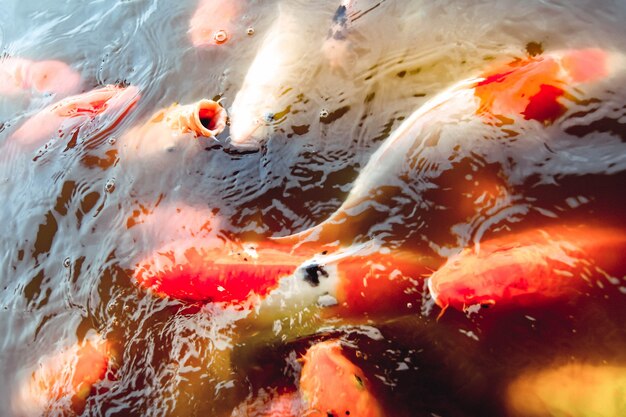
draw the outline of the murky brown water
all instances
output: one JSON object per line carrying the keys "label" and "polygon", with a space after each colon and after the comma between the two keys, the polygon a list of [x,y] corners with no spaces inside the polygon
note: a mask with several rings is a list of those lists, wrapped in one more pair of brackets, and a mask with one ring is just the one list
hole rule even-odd
{"label": "murky brown water", "polygon": [[[189,207],[215,219],[212,234],[223,238],[256,240],[298,232],[320,223],[339,208],[374,150],[417,108],[452,84],[475,74],[494,62],[506,62],[539,48],[548,51],[594,47],[626,52],[626,4],[622,1],[371,1],[371,9],[354,20],[348,36],[352,46],[344,60],[332,67],[320,52],[339,1],[244,1],[226,45],[194,48],[187,33],[197,0],[173,2],[154,0],[50,2],[3,0],[0,16],[0,53],[37,60],[56,59],[66,62],[83,76],[82,92],[107,84],[136,85],[142,94],[135,108],[108,129],[92,126],[32,149],[17,148],[9,138],[25,120],[59,98],[30,92],[0,99],[0,223],[3,227],[0,253],[0,416],[24,415],[16,399],[21,382],[36,369],[41,358],[96,334],[111,343],[115,359],[105,380],[99,383],[88,398],[84,416],[227,416],[247,398],[266,388],[293,388],[299,371],[298,359],[314,341],[341,338],[347,356],[364,370],[388,416],[505,416],[504,394],[508,383],[524,371],[569,360],[620,365],[626,364],[625,285],[622,275],[609,285],[590,287],[583,297],[553,305],[465,315],[450,309],[437,321],[438,308],[429,302],[382,315],[349,316],[321,307],[293,308],[288,305],[273,316],[164,299],[139,288],[132,279],[134,264],[173,238],[162,223],[134,228],[131,220],[156,208]],[[563,149],[523,153],[523,147],[467,149],[452,169],[434,167],[438,186],[425,191],[406,188],[368,228],[343,236],[357,243],[374,237],[396,249],[429,252],[444,258],[493,231],[546,225],[555,220],[626,227],[626,88],[624,71],[594,96],[601,104],[546,131],[545,148],[563,136]],[[238,149],[230,143],[228,128],[215,139],[204,139],[140,153],[125,147],[124,135],[162,108],[205,98],[219,99],[229,112],[266,34],[274,33],[291,53],[303,56],[274,71],[278,99],[264,100],[258,116],[272,116],[261,149]],[[477,216],[464,217],[453,210],[460,200],[457,183],[478,171],[477,175],[509,182],[512,197],[494,212],[483,206]],[[47,415],[68,415],[68,409],[52,404]],[[280,12],[286,29],[271,29]],[[457,138],[471,140],[476,131],[462,131]]]}

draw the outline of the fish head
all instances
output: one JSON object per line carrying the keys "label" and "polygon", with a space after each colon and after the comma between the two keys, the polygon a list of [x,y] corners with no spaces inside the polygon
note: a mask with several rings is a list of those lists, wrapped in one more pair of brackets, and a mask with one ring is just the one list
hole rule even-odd
{"label": "fish head", "polygon": [[329,340],[312,345],[302,359],[303,363],[300,380],[300,391],[306,409],[320,412],[320,415],[336,417],[347,415],[365,417],[381,417],[383,413],[380,404],[372,392],[370,383],[363,371],[346,357],[338,340]]}

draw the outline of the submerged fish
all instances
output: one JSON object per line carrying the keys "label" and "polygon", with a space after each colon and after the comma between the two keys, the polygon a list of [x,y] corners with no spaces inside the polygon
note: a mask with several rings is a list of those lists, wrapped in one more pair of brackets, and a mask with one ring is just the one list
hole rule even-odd
{"label": "submerged fish", "polygon": [[40,93],[51,93],[59,95],[66,95],[74,93],[80,88],[81,82],[81,75],[64,62],[54,60],[36,61],[14,57],[0,59],[0,95],[15,95],[25,91],[33,90]]}
{"label": "submerged fish", "polygon": [[87,340],[76,344],[64,350],[45,357],[41,359],[36,370],[23,380],[13,400],[13,408],[17,415],[30,416],[39,416],[44,414],[52,408],[60,408],[78,414],[82,413],[87,398],[91,392],[93,386],[104,379],[112,358],[108,342],[99,339],[95,340]]}
{"label": "submerged fish", "polygon": [[610,228],[554,226],[543,229],[534,229],[481,242],[476,248],[469,248],[454,256],[431,276],[428,284],[431,295],[438,305],[444,309],[450,306],[459,310],[465,310],[474,305],[488,307],[536,305],[547,301],[575,297],[597,280],[613,274],[622,260],[620,255],[626,247],[626,235],[623,230]]}
{"label": "submerged fish", "polygon": [[197,8],[190,21],[188,33],[194,46],[198,47],[203,46],[212,46],[224,44],[231,39],[236,29],[236,22],[243,10],[243,0],[199,0]]}
{"label": "submerged fish", "polygon": [[240,90],[235,97],[230,111],[231,117],[230,131],[232,145],[243,148],[258,148],[263,140],[268,136],[272,127],[281,123],[289,112],[290,106],[298,94],[296,89],[307,82],[315,66],[311,58],[310,48],[310,27],[292,11],[281,5],[276,21],[268,31],[258,52],[248,70]]}
{"label": "submerged fish", "polygon": [[122,149],[121,154],[128,160],[146,159],[175,150],[177,146],[183,146],[194,143],[191,139],[202,137],[212,138],[222,132],[225,127],[227,118],[226,111],[216,102],[205,98],[194,103],[185,105],[175,104],[154,114],[145,124],[134,128],[124,134],[120,141]]}
{"label": "submerged fish", "polygon": [[526,372],[514,380],[508,387],[506,393],[506,404],[511,417],[555,417],[559,416],[578,417],[620,417],[626,415],[626,369],[623,365],[595,364],[574,362],[568,364]]}
{"label": "submerged fish", "polygon": [[99,131],[105,131],[113,127],[129,112],[139,99],[139,93],[137,87],[121,87],[109,85],[79,95],[68,97],[45,108],[22,124],[10,137],[12,141],[24,147],[31,147],[39,146],[56,136],[63,137],[78,129],[94,124]]}
{"label": "submerged fish", "polygon": [[[371,157],[359,175],[345,201],[327,220],[312,228],[291,236],[275,238],[276,242],[295,245],[312,244],[335,244],[350,245],[357,239],[369,239],[392,234],[393,225],[418,227],[423,230],[436,223],[438,230],[458,224],[475,222],[489,214],[480,212],[487,206],[498,212],[511,203],[510,185],[519,185],[535,174],[547,182],[568,175],[570,170],[577,175],[614,173],[626,169],[625,161],[619,157],[626,149],[608,133],[601,137],[593,136],[595,152],[602,153],[602,158],[590,156],[589,146],[578,137],[567,134],[559,123],[567,113],[571,116],[596,91],[601,93],[624,67],[622,55],[597,49],[569,50],[521,60],[493,69],[478,77],[461,82],[431,99],[403,122]],[[479,178],[492,197],[486,202],[482,192],[473,192]],[[468,193],[473,195],[469,208],[458,204]],[[443,211],[445,224],[433,219]],[[606,107],[594,108],[596,112],[608,111],[609,102]],[[421,236],[424,241],[432,240],[432,236]],[[583,151],[586,158],[576,156]]]}
{"label": "submerged fish", "polygon": [[300,392],[307,411],[321,416],[330,417],[350,416],[359,417],[380,417],[384,415],[380,404],[372,392],[370,382],[361,369],[346,358],[342,351],[341,343],[337,340],[330,340],[318,343],[309,348],[303,358],[303,364],[299,384]]}

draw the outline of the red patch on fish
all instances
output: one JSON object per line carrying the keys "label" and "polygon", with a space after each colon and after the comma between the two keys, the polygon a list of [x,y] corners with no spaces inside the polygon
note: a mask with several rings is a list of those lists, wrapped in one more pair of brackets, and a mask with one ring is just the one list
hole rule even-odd
{"label": "red patch on fish", "polygon": [[543,123],[552,122],[562,115],[565,109],[557,100],[565,93],[559,86],[563,83],[559,78],[560,66],[553,57],[541,57],[539,58],[520,61],[509,64],[505,69],[483,75],[484,80],[478,83],[475,89],[475,94],[481,101],[479,113],[488,113],[505,116],[522,115],[528,120],[536,120]]}
{"label": "red patch on fish", "polygon": [[280,278],[293,274],[298,266],[301,258],[290,259],[287,255],[271,251],[260,251],[257,260],[244,253],[230,253],[224,249],[211,249],[191,246],[187,240],[172,243],[174,247],[158,251],[146,260],[139,263],[134,274],[136,280],[143,287],[152,289],[158,294],[186,301],[201,302],[217,302],[243,306],[255,296],[263,297],[278,285]]}

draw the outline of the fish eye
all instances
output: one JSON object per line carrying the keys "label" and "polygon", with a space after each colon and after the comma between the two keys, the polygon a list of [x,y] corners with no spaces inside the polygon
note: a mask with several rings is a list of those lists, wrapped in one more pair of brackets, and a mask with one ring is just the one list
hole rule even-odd
{"label": "fish eye", "polygon": [[263,121],[267,123],[269,123],[275,120],[275,114],[273,113],[266,113],[263,117]]}

